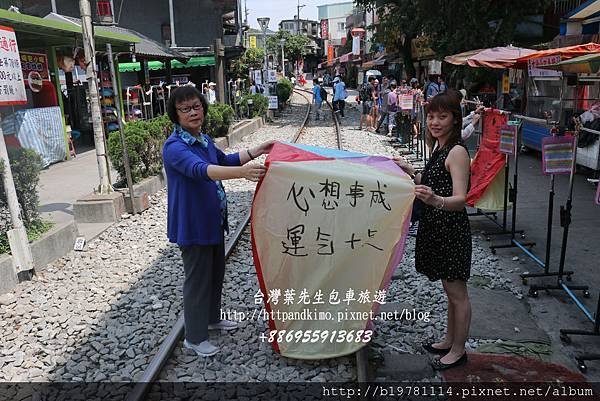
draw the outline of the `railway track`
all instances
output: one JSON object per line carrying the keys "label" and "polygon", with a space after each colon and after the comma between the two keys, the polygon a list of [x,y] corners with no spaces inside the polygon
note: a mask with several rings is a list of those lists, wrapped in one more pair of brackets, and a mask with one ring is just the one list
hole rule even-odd
{"label": "railway track", "polygon": [[[152,386],[158,379],[162,371],[178,346],[184,334],[184,323],[183,312],[178,319],[160,346],[158,350],[146,368],[143,374],[133,389],[128,395],[127,400],[132,401],[144,400]],[[250,219],[250,211],[249,209],[233,234],[226,243],[225,251],[226,261],[230,257],[249,223]],[[300,127],[291,140],[294,143],[299,142],[301,137],[306,131],[311,109],[311,100],[312,92],[302,89],[293,90],[307,101],[307,106],[305,114]],[[366,347],[364,347],[356,354],[358,382],[363,382],[367,381],[367,356]],[[331,111],[332,119],[334,126],[338,149],[343,150],[340,126],[339,122],[334,112],[331,103],[327,101],[327,105]]]}

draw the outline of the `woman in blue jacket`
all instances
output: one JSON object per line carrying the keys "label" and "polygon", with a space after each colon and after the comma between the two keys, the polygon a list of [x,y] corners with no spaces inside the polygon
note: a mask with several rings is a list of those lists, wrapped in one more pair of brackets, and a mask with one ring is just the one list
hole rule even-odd
{"label": "woman in blue jacket", "polygon": [[221,180],[243,178],[257,182],[265,173],[265,166],[248,162],[261,155],[269,152],[274,141],[265,142],[259,146],[236,153],[226,155],[216,147],[210,136],[202,132],[209,105],[204,97],[195,87],[185,86],[176,89],[171,95],[167,107],[167,113],[175,125],[173,132],[164,144],[163,157],[168,184],[168,212],[167,233],[169,240],[179,246],[183,260],[185,277],[183,287],[185,334],[184,346],[191,349],[201,356],[212,356],[220,350],[208,341],[208,330],[234,330],[238,325],[234,322],[220,319],[221,297],[225,266],[224,231],[228,231],[226,195]]}

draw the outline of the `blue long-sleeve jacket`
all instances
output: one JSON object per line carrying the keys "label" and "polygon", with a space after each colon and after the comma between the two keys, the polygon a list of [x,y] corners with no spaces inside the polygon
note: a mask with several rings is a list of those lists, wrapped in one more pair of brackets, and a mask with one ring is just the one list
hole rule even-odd
{"label": "blue long-sleeve jacket", "polygon": [[225,194],[220,182],[212,180],[207,174],[208,165],[236,166],[240,165],[239,153],[227,155],[217,148],[211,138],[204,133],[196,139],[178,126],[165,143],[163,149],[163,158],[168,184],[168,204],[167,235],[170,241],[181,246],[192,245],[215,245],[223,242],[223,231],[227,229],[226,212],[221,209],[226,202]]}

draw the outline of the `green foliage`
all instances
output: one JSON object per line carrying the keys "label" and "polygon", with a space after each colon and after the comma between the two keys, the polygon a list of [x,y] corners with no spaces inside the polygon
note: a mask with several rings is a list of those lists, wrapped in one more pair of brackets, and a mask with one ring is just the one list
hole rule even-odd
{"label": "green foliage", "polygon": [[[34,150],[22,148],[7,148],[16,192],[21,209],[21,217],[26,228],[29,240],[33,241],[37,239],[52,227],[52,223],[45,222],[39,219],[39,214],[38,210],[39,202],[39,198],[37,188],[39,181],[39,177],[43,164],[41,157]],[[0,253],[10,253],[10,247],[7,235],[7,231],[12,229],[12,225],[5,188],[2,180],[0,180]],[[5,168],[4,162],[0,159],[0,175],[4,174]]]}
{"label": "green foliage", "polygon": [[428,38],[429,45],[436,54],[436,59],[442,59],[446,56],[474,49],[512,44],[516,46],[523,45],[517,36],[516,28],[519,23],[525,21],[529,15],[543,14],[550,3],[550,0],[535,0],[525,1],[509,0],[505,1],[481,0],[355,0],[355,4],[368,10],[377,10],[380,23],[377,28],[372,26],[368,28],[375,31],[375,41],[384,45],[387,52],[399,52],[404,57],[404,64],[410,73],[413,65],[410,49],[412,39],[422,35]]}
{"label": "green foliage", "polygon": [[292,60],[298,60],[303,56],[307,54],[306,46],[310,43],[310,39],[303,35],[293,35],[285,30],[280,30],[274,35],[267,38],[267,48],[269,53],[279,55],[281,54],[281,47],[280,40],[285,38],[284,50],[286,58]]}
{"label": "green foliage", "polygon": [[250,69],[262,69],[264,62],[264,49],[260,48],[248,48],[242,56],[238,59],[233,61],[231,65],[231,71],[232,75],[237,78],[241,78],[245,79],[248,75]]}
{"label": "green foliage", "polygon": [[286,103],[290,97],[293,90],[293,85],[291,81],[285,78],[280,78],[277,83],[276,88],[278,99],[280,105]]}
{"label": "green foliage", "polygon": [[[43,165],[42,159],[34,150],[22,148],[7,148],[16,192],[19,203],[21,207],[21,216],[26,227],[39,217],[38,209],[39,199],[37,187],[39,180],[39,175]],[[8,203],[4,186],[3,181],[0,179],[0,209],[8,208]],[[4,232],[10,227],[10,216],[6,222],[3,217],[1,223],[3,226],[1,231]],[[2,165],[2,174],[4,171],[4,165]]]}
{"label": "green foliage", "polygon": [[[162,168],[162,148],[166,139],[171,132],[173,128],[172,124],[166,115],[154,119],[145,121],[143,120],[131,121],[126,124],[124,129],[125,141],[127,148],[131,170],[132,180],[136,183],[142,179],[160,172]],[[123,150],[119,131],[111,132],[108,139],[108,150],[113,166],[123,181],[126,176],[123,161]]]}
{"label": "green foliage", "polygon": [[239,102],[238,106],[243,116],[248,115],[249,106],[247,101],[252,100],[252,118],[266,115],[268,108],[268,99],[264,95],[260,94],[247,94],[242,97]]}
{"label": "green foliage", "polygon": [[214,138],[228,135],[229,128],[234,118],[235,113],[232,107],[226,104],[221,104],[217,103],[209,106],[209,110],[205,120],[205,132]]}
{"label": "green foliage", "polygon": [[[34,219],[29,225],[26,229],[27,235],[29,242],[37,241],[43,234],[47,232],[53,227],[54,223],[46,221],[39,219]],[[6,254],[10,253],[10,246],[7,234],[5,231],[0,233],[0,254]]]}

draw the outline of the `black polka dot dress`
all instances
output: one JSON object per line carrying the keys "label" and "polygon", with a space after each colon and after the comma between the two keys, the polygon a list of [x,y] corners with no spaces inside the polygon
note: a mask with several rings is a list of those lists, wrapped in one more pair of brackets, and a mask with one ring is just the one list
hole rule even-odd
{"label": "black polka dot dress", "polygon": [[[427,276],[432,281],[441,280],[460,280],[467,281],[470,276],[472,246],[470,226],[467,213],[465,207],[460,211],[449,211],[437,209],[433,206],[423,204],[416,241],[415,262],[417,271]],[[443,197],[452,196],[453,190],[451,174],[445,167],[445,161],[453,146],[465,146],[460,143],[434,151],[422,174],[421,184],[431,187],[434,193]]]}

